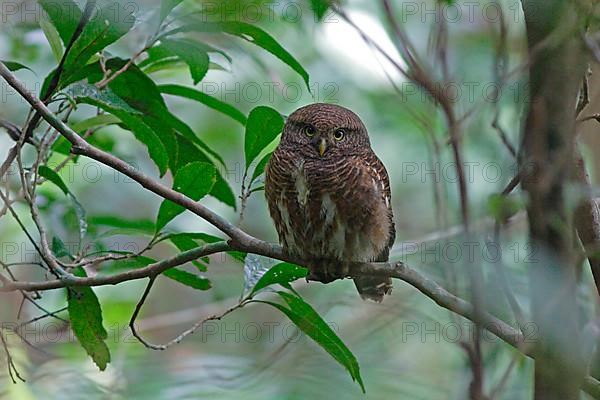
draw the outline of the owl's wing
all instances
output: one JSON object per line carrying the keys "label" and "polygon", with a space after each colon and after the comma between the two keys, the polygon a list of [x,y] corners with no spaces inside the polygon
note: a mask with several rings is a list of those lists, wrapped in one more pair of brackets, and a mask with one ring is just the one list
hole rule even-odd
{"label": "owl's wing", "polygon": [[294,183],[291,177],[290,172],[293,168],[295,158],[293,153],[286,148],[280,145],[272,155],[265,169],[265,194],[269,208],[270,214],[274,222],[280,241],[284,247],[289,248],[288,238],[291,233],[290,218],[299,218],[298,206],[294,196],[283,195],[293,193],[294,189]]}
{"label": "owl's wing", "polygon": [[394,244],[396,235],[393,214],[391,198],[391,191],[389,177],[386,169],[384,165],[374,152],[370,151],[364,159],[366,172],[376,184],[387,207],[388,211],[388,216],[390,223],[390,228],[388,244],[386,251],[378,257],[378,261],[387,261],[389,257],[389,251]]}

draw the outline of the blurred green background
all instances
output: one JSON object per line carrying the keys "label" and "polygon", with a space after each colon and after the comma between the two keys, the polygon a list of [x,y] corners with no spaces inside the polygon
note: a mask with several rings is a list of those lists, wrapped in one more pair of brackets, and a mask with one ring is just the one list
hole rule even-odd
{"label": "blurred green background", "polygon": [[[464,319],[455,317],[405,283],[396,280],[393,294],[381,304],[362,302],[349,279],[328,284],[298,282],[293,285],[332,326],[358,358],[368,394],[363,395],[341,366],[279,313],[262,305],[251,305],[217,321],[164,352],[147,350],[132,337],[126,324],[145,286],[142,281],[95,289],[101,301],[113,359],[106,372],[100,372],[75,342],[67,324],[46,318],[29,325],[23,334],[35,347],[24,344],[16,335],[8,335],[14,357],[28,382],[12,385],[3,366],[0,370],[0,394],[8,399],[152,399],[233,398],[266,399],[344,398],[466,399],[472,371],[458,339],[468,339],[473,329]],[[366,122],[374,149],[390,171],[397,235],[392,258],[404,260],[427,275],[453,287],[451,276],[462,274],[467,254],[451,229],[460,222],[456,177],[442,114],[414,84],[406,81],[340,17],[329,11],[319,23],[307,1],[188,1],[176,9],[175,17],[203,8],[209,18],[242,20],[256,24],[274,36],[310,72],[312,95],[292,69],[252,44],[233,38],[216,38],[211,44],[232,56],[232,62],[218,55],[210,59],[215,65],[197,88],[247,112],[265,104],[287,115],[300,106],[316,101],[337,103],[353,110]],[[447,53],[450,79],[442,88],[455,94],[455,110],[465,116],[461,132],[468,169],[472,215],[477,227],[476,261],[486,273],[486,296],[493,311],[510,321],[513,316],[494,281],[493,263],[486,260],[483,246],[492,233],[493,194],[500,192],[515,173],[515,162],[492,126],[494,115],[516,147],[526,95],[526,76],[519,71],[511,75],[494,102],[496,51],[499,35],[498,6],[503,8],[507,23],[508,71],[522,65],[525,48],[523,18],[518,0],[461,2],[451,8],[434,1],[394,1],[396,18],[402,22],[414,44],[436,78],[442,78],[432,33],[442,17],[448,21]],[[82,159],[63,170],[62,177],[87,211],[91,231],[105,247],[127,250],[142,249],[147,238],[93,224],[110,214],[152,225],[161,200],[125,177],[90,160]],[[203,293],[160,278],[143,310],[139,323],[144,336],[155,343],[164,343],[203,318],[223,312],[238,301],[243,285],[243,265],[227,256],[213,257],[207,274],[214,288]],[[56,62],[38,23],[40,8],[35,1],[1,1],[0,59],[19,61],[34,70],[16,73],[34,93]],[[225,158],[228,170],[222,172],[239,195],[244,164],[242,125],[196,102],[167,96],[170,109]],[[485,386],[490,392],[513,366],[496,399],[526,399],[531,391],[532,364],[491,334],[484,336]],[[518,218],[502,236],[501,249],[515,292],[526,310],[526,225]],[[400,60],[379,2],[347,0],[341,6],[358,25],[396,59]],[[98,132],[97,137],[113,145],[112,152],[157,178],[159,172],[130,133],[112,126]],[[125,59],[140,50],[148,36],[150,22],[159,5],[149,0],[125,3],[136,10],[138,26],[109,50]],[[5,262],[30,261],[37,256],[14,221],[8,216],[0,220],[1,257]],[[277,241],[262,191],[251,196],[242,227],[249,233],[266,240]],[[76,221],[68,199],[58,199],[43,215],[51,233],[74,242]],[[29,108],[4,82],[0,82],[0,117],[22,125]],[[41,314],[28,303],[17,320],[20,296],[2,295],[0,319],[7,328]],[[168,226],[172,231],[219,233],[191,213],[184,213]],[[152,74],[156,82],[193,85],[186,66]],[[209,197],[202,203],[235,223],[239,212]],[[41,302],[48,309],[60,309],[65,303],[64,291],[46,292]],[[4,159],[12,142],[4,133],[0,134],[0,159]],[[174,253],[167,245],[153,249],[149,256],[159,259]],[[47,185],[41,188],[42,197],[57,198],[60,193]],[[22,267],[21,276],[38,277],[33,267]],[[583,300],[591,294],[589,285],[581,287]],[[455,290],[468,297],[460,278]],[[27,216],[27,209],[21,204],[15,210]],[[421,124],[415,114],[422,115],[429,126]],[[583,153],[594,153],[589,145]],[[514,202],[523,203],[517,193]]]}

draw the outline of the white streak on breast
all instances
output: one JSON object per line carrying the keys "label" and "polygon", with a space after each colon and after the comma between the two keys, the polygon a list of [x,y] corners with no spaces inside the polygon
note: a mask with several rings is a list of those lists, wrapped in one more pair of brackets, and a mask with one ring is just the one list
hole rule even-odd
{"label": "white streak on breast", "polygon": [[294,251],[296,247],[295,243],[293,230],[291,224],[291,219],[288,210],[286,206],[285,197],[285,193],[286,192],[282,191],[280,199],[276,200],[276,205],[280,212],[281,218],[284,225],[284,240],[288,247],[290,247],[290,250]]}
{"label": "white streak on breast", "polygon": [[303,163],[298,166],[298,169],[294,175],[295,182],[295,186],[297,193],[297,201],[301,207],[306,207],[310,190],[305,174],[304,167]]}
{"label": "white streak on breast", "polygon": [[324,219],[324,227],[326,228],[332,224],[337,212],[335,203],[334,203],[329,194],[325,194],[322,198],[321,207],[321,214]]}

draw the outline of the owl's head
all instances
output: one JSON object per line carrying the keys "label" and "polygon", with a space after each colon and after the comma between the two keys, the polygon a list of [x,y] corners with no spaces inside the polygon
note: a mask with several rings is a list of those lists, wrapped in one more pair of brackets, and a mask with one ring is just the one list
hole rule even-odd
{"label": "owl's head", "polygon": [[357,151],[370,148],[370,142],[366,128],[358,116],[350,110],[337,105],[321,103],[315,103],[298,109],[289,116],[284,127],[282,137],[282,143],[296,146],[305,154],[309,154],[319,157],[325,157],[350,154]]}

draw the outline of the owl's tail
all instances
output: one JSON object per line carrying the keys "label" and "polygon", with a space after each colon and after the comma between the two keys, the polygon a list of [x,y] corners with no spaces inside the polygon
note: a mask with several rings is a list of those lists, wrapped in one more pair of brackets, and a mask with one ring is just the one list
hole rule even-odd
{"label": "owl's tail", "polygon": [[383,301],[384,296],[390,294],[392,289],[392,282],[391,278],[371,277],[354,278],[355,285],[360,295],[363,300],[371,300],[379,303]]}

